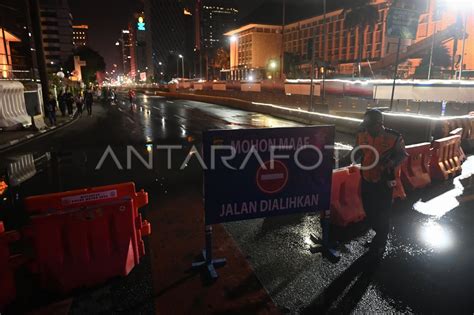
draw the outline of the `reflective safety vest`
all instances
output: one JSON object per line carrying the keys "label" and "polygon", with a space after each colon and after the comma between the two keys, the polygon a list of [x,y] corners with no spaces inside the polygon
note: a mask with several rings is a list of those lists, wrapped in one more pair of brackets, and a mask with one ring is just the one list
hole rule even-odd
{"label": "reflective safety vest", "polygon": [[377,152],[378,154],[378,162],[393,150],[400,135],[395,131],[388,129],[384,129],[378,136],[374,138],[366,131],[358,133],[356,142],[358,146],[364,146],[359,149],[362,151],[362,161],[361,163],[362,167],[366,167],[370,168],[361,171],[363,177],[366,181],[374,183],[378,182],[382,179],[383,171],[380,163],[375,164],[377,159]]}

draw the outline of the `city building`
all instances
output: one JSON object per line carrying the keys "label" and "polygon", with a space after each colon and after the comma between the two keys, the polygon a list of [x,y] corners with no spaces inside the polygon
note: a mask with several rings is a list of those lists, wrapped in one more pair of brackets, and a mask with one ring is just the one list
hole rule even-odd
{"label": "city building", "polygon": [[123,29],[118,42],[119,43],[118,47],[121,49],[121,53],[120,53],[123,72],[123,76],[134,77],[135,66],[132,66],[132,54],[134,54],[133,43],[133,33],[131,33],[129,29]]}
{"label": "city building", "polygon": [[88,43],[88,25],[73,25],[73,44],[75,47],[86,46]]}
{"label": "city building", "polygon": [[193,9],[180,0],[145,0],[145,14],[148,18],[148,31],[149,33],[147,42],[151,44],[147,46],[148,54],[148,70],[155,80],[168,80],[174,77],[181,76],[180,60],[179,55],[183,56],[186,68],[190,69],[193,62],[194,36],[193,17],[192,13]]}
{"label": "city building", "polygon": [[[215,79],[219,77],[219,69],[216,69],[217,60],[217,53],[218,49],[223,48],[228,49],[228,42],[223,34],[237,26],[238,10],[232,1],[206,0],[197,0],[195,6],[195,37],[197,58],[200,70],[199,76],[209,79]],[[205,73],[203,73],[203,63],[205,66]]]}
{"label": "city building", "polygon": [[45,53],[45,57],[47,65],[50,71],[56,71],[63,65],[72,54],[73,50],[73,36],[72,17],[67,0],[40,0],[41,29],[42,31],[43,45]]}
{"label": "city building", "polygon": [[10,33],[3,28],[0,28],[0,79],[9,79],[14,78],[14,66],[12,63],[12,51],[10,47],[11,43],[17,43],[22,41],[19,38]]}
{"label": "city building", "polygon": [[266,77],[266,69],[269,69],[269,72],[276,72],[279,68],[279,63],[281,51],[281,42],[282,38],[281,34],[282,26],[258,24],[250,24],[226,33],[230,40],[230,75],[229,79],[234,80],[257,79],[261,79]]}
{"label": "city building", "polygon": [[185,49],[185,35],[184,8],[181,2],[176,0],[146,0],[145,3],[146,12],[151,12],[146,16],[150,16],[149,27],[151,34],[151,44],[149,48],[152,57],[153,69],[154,73],[159,73],[164,72],[168,78],[174,77],[178,76],[179,68],[174,66],[178,59],[179,54],[183,54]]}
{"label": "city building", "polygon": [[[327,68],[341,75],[351,75],[355,72],[354,63],[358,60],[359,45],[362,45],[362,66],[365,73],[380,74],[388,75],[395,63],[398,39],[387,37],[387,18],[389,10],[389,4],[387,0],[374,0],[373,4],[379,10],[379,18],[376,24],[365,28],[363,36],[359,39],[359,32],[347,29],[344,24],[345,13],[343,9],[327,12],[325,21],[323,14],[285,25],[284,30],[284,48],[285,56],[291,56],[293,60],[297,60],[301,72],[309,76],[312,56],[309,52],[313,51],[317,66]],[[416,39],[412,40],[402,40],[401,45],[401,71],[403,76],[408,77],[412,76],[421,59],[431,48],[433,41],[433,35],[436,29],[435,39],[437,44],[445,45],[452,57],[454,69],[459,69],[462,51],[464,50],[463,69],[474,69],[474,36],[465,36],[465,42],[460,34],[459,19],[463,12],[447,9],[437,15],[438,8],[435,0],[419,1],[420,19]],[[259,77],[267,77],[269,73],[268,65],[281,53],[281,36],[278,32],[282,27],[269,25],[261,26],[250,24],[226,33],[232,39],[230,64],[231,77],[242,77],[242,73],[249,73],[249,69],[259,72]],[[465,17],[467,21],[466,27],[467,33],[474,29],[474,8],[465,8],[467,13]],[[276,35],[263,37],[255,37],[259,33],[270,33],[273,29]],[[323,32],[326,24],[327,31]],[[312,42],[314,46],[310,50]],[[315,73],[319,73],[316,68]]]}
{"label": "city building", "polygon": [[129,25],[129,30],[132,35],[131,37],[133,41],[133,48],[131,54],[132,72],[134,73],[134,77],[136,81],[146,81],[149,77],[148,71],[147,44],[147,24],[145,20],[145,16],[143,12],[139,13],[136,13],[132,21]]}
{"label": "city building", "polygon": [[223,45],[228,45],[224,41],[225,38],[224,33],[232,29],[237,25],[238,11],[236,7],[230,3],[222,1],[209,0],[203,2],[201,10],[201,40],[203,48],[208,49],[213,49],[221,47]]}

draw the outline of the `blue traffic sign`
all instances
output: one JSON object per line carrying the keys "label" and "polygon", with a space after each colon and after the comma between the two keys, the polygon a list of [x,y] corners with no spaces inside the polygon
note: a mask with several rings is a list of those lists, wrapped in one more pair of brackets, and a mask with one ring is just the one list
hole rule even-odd
{"label": "blue traffic sign", "polygon": [[205,166],[204,177],[205,217],[207,225],[212,224],[304,212],[313,212],[329,209],[333,160],[335,130],[334,126],[316,126],[310,127],[258,129],[226,130],[214,130],[203,133],[203,156]]}

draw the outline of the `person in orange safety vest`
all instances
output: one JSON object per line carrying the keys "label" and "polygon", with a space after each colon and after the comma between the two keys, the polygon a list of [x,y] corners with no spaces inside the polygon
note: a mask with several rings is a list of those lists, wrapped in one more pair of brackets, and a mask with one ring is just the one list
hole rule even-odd
{"label": "person in orange safety vest", "polygon": [[390,229],[390,214],[392,206],[393,196],[393,190],[396,185],[395,174],[395,170],[405,159],[408,155],[405,149],[403,137],[398,132],[384,127],[383,113],[376,109],[372,109],[365,112],[364,120],[356,137],[356,145],[349,156],[352,158],[352,163],[361,162],[361,194],[363,206],[366,213],[369,224],[376,233],[371,243],[367,244],[371,251],[381,255],[384,251]]}

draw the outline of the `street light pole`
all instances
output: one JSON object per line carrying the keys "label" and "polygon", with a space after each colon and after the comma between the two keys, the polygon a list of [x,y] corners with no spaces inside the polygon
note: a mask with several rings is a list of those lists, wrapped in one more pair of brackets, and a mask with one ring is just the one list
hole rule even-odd
{"label": "street light pole", "polygon": [[325,102],[325,89],[326,69],[326,46],[327,48],[326,41],[327,24],[326,17],[327,10],[326,3],[327,5],[326,0],[324,0],[323,3],[323,8],[324,12],[323,16],[324,22],[323,43],[323,63],[322,84],[322,91],[320,91],[320,94],[322,98],[322,103],[324,106]]}
{"label": "street light pole", "polygon": [[286,0],[283,0],[282,16],[282,20],[281,39],[281,48],[280,67],[280,79],[283,80],[284,74],[284,58],[285,48],[284,35],[286,19]]}
{"label": "street light pole", "polygon": [[[325,73],[326,69],[325,65],[326,41],[327,21],[326,23],[326,0],[323,0],[323,22],[324,20],[323,27],[324,27],[323,32],[323,66],[324,72],[323,70],[322,92],[320,88],[320,94],[322,98],[322,104],[324,104],[325,93],[324,89],[325,85]],[[310,96],[310,103],[309,110],[313,112],[314,106],[314,88],[313,84],[314,80],[315,60],[314,52],[314,48],[316,33],[314,30],[313,36],[313,40],[312,45],[313,45],[312,54],[313,54],[311,64],[311,74],[310,79],[311,77]]]}
{"label": "street light pole", "polygon": [[183,55],[179,55],[180,60],[181,58],[182,68],[182,77],[184,80],[185,75],[184,70],[184,57]]}
{"label": "street light pole", "polygon": [[462,39],[462,51],[460,61],[459,80],[462,80],[463,65],[464,61],[465,47],[466,38],[467,26],[467,20],[468,18],[467,13],[468,12],[464,11],[464,23]]}
{"label": "street light pole", "polygon": [[429,64],[428,75],[427,79],[429,80],[431,79],[431,75],[433,62],[433,56],[435,40],[437,29],[437,22],[435,22],[434,28],[434,32],[432,37],[432,43],[430,53],[430,59]]}

